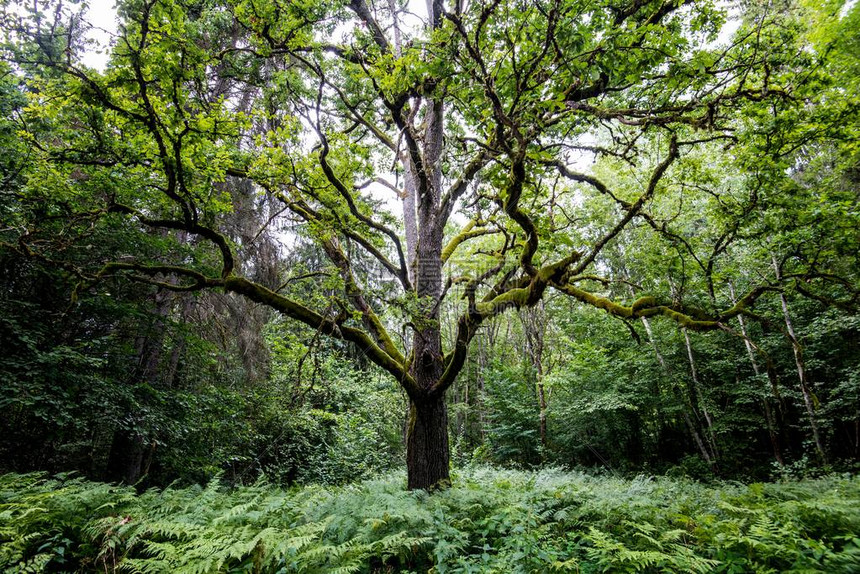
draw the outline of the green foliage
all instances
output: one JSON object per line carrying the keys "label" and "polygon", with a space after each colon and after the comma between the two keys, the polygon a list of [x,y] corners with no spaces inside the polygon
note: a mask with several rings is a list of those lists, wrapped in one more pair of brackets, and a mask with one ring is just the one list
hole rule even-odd
{"label": "green foliage", "polygon": [[403,492],[401,474],[344,487],[308,487],[286,491],[262,484],[225,490],[216,480],[205,487],[171,488],[134,495],[134,491],[63,476],[51,479],[38,475],[6,475],[0,478],[0,566],[28,571],[208,572],[550,572],[854,572],[860,565],[860,479],[837,477],[766,484],[705,486],[684,480],[638,477],[629,481],[547,469],[539,472],[504,471],[478,467],[459,471],[454,488],[432,494]]}
{"label": "green foliage", "polygon": [[542,456],[537,416],[538,404],[534,384],[534,375],[527,366],[495,364],[486,374],[486,406],[487,410],[486,443],[483,449],[492,461],[533,465],[541,462]]}
{"label": "green foliage", "polygon": [[[51,1],[2,16],[4,39],[0,68],[0,288],[0,469],[82,470],[90,477],[156,484],[206,482],[219,473],[238,486],[265,476],[275,485],[341,484],[375,475],[402,461],[404,396],[367,363],[386,368],[414,399],[426,389],[443,394],[456,374],[472,377],[450,394],[455,449],[502,465],[601,465],[613,471],[668,470],[679,477],[765,477],[778,461],[777,476],[816,475],[812,454],[855,464],[860,455],[857,314],[860,242],[857,33],[860,9],[843,1],[745,4],[735,37],[715,43],[727,14],[713,2],[593,1],[455,3],[437,25],[415,26],[390,12],[408,8],[403,2],[121,0],[121,28],[104,71],[85,69],[79,6]],[[535,516],[530,502],[468,519],[486,532],[480,539],[468,528],[431,554],[401,558],[395,538],[381,551],[374,535],[338,534],[338,545],[319,546],[348,570],[368,557],[417,568],[527,570],[554,560],[561,568],[701,571],[732,563],[732,554],[694,554],[681,531],[631,519],[628,532],[591,523],[562,552],[554,541],[556,524]],[[231,545],[207,528],[231,502],[165,529],[138,524],[122,539],[130,567],[251,568],[246,556],[278,544],[249,530]],[[405,241],[423,247],[410,281],[400,219],[376,195],[377,185],[408,188],[417,181],[422,237]],[[325,540],[332,526],[323,515],[276,526],[275,538]],[[552,317],[540,336],[495,311],[537,303]],[[743,535],[772,549],[786,525],[758,515]],[[220,289],[246,295],[303,323],[294,330]],[[474,235],[456,252],[442,250],[442,235],[465,238],[458,216],[467,217]],[[290,551],[312,568],[336,568],[297,542]],[[472,373],[458,371],[476,341],[485,341]],[[773,549],[775,557],[810,550],[799,543]],[[801,568],[794,563],[744,563],[744,568]],[[268,555],[267,568],[287,564],[286,550]],[[571,170],[588,153],[596,159],[582,174]],[[676,326],[720,329],[687,337]],[[410,386],[421,373],[446,384]],[[194,534],[199,528],[218,541],[214,549]],[[640,312],[655,311],[653,329]],[[358,493],[354,514],[368,504]],[[559,291],[575,298],[552,302]]]}

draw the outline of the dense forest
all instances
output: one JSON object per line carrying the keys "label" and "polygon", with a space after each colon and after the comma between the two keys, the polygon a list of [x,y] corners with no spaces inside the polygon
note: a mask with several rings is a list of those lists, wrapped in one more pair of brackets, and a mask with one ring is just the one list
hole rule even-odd
{"label": "dense forest", "polygon": [[59,0],[3,1],[0,78],[0,565],[5,571],[264,572],[860,572],[860,57],[860,8],[843,0],[426,0],[118,0],[115,31],[92,25],[94,13],[109,6]]}

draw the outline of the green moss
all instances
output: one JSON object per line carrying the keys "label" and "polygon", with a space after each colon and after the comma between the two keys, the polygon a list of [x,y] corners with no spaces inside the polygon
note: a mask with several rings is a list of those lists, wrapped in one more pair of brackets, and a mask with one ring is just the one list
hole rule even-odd
{"label": "green moss", "polygon": [[531,292],[531,288],[514,288],[499,295],[488,302],[478,302],[476,306],[478,313],[484,316],[488,316],[496,314],[500,311],[500,307],[505,308],[512,306],[519,308],[525,306]]}
{"label": "green moss", "polygon": [[649,307],[653,307],[657,305],[656,299],[651,296],[645,296],[638,299],[632,303],[631,308],[631,312],[634,314],[643,309]]}
{"label": "green moss", "polygon": [[636,317],[651,317],[662,315],[673,320],[681,326],[692,330],[701,331],[714,330],[720,328],[719,321],[697,319],[663,305],[658,305],[655,297],[647,296],[638,299],[629,307],[616,303],[605,297],[593,294],[569,284],[561,286],[556,285],[556,288],[582,302],[606,311],[612,315],[623,318]]}

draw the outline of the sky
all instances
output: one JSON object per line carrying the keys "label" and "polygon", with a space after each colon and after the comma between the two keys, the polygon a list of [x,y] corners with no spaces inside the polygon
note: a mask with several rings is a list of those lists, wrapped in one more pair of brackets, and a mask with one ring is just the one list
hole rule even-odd
{"label": "sky", "polygon": [[88,66],[101,70],[105,68],[108,58],[107,46],[111,37],[115,35],[117,31],[115,0],[89,0],[90,7],[86,19],[93,27],[88,37],[97,41],[102,47],[100,52],[88,51],[83,58],[84,63]]}

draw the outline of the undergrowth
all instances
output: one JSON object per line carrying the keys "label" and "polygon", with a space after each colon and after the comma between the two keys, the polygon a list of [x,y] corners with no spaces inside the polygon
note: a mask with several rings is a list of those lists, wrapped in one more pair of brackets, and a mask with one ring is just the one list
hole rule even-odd
{"label": "undergrowth", "polygon": [[834,476],[813,480],[766,484],[709,486],[678,479],[639,477],[631,480],[592,476],[549,469],[533,472],[475,468],[456,473],[454,487],[438,493],[405,492],[401,473],[343,487],[305,487],[285,491],[263,483],[229,490],[212,481],[207,487],[169,488],[136,494],[133,489],[92,482],[69,476],[48,477],[40,474],[0,476],[0,567],[9,572],[212,572],[332,573],[363,572],[507,573],[530,572],[860,572],[860,478]]}

